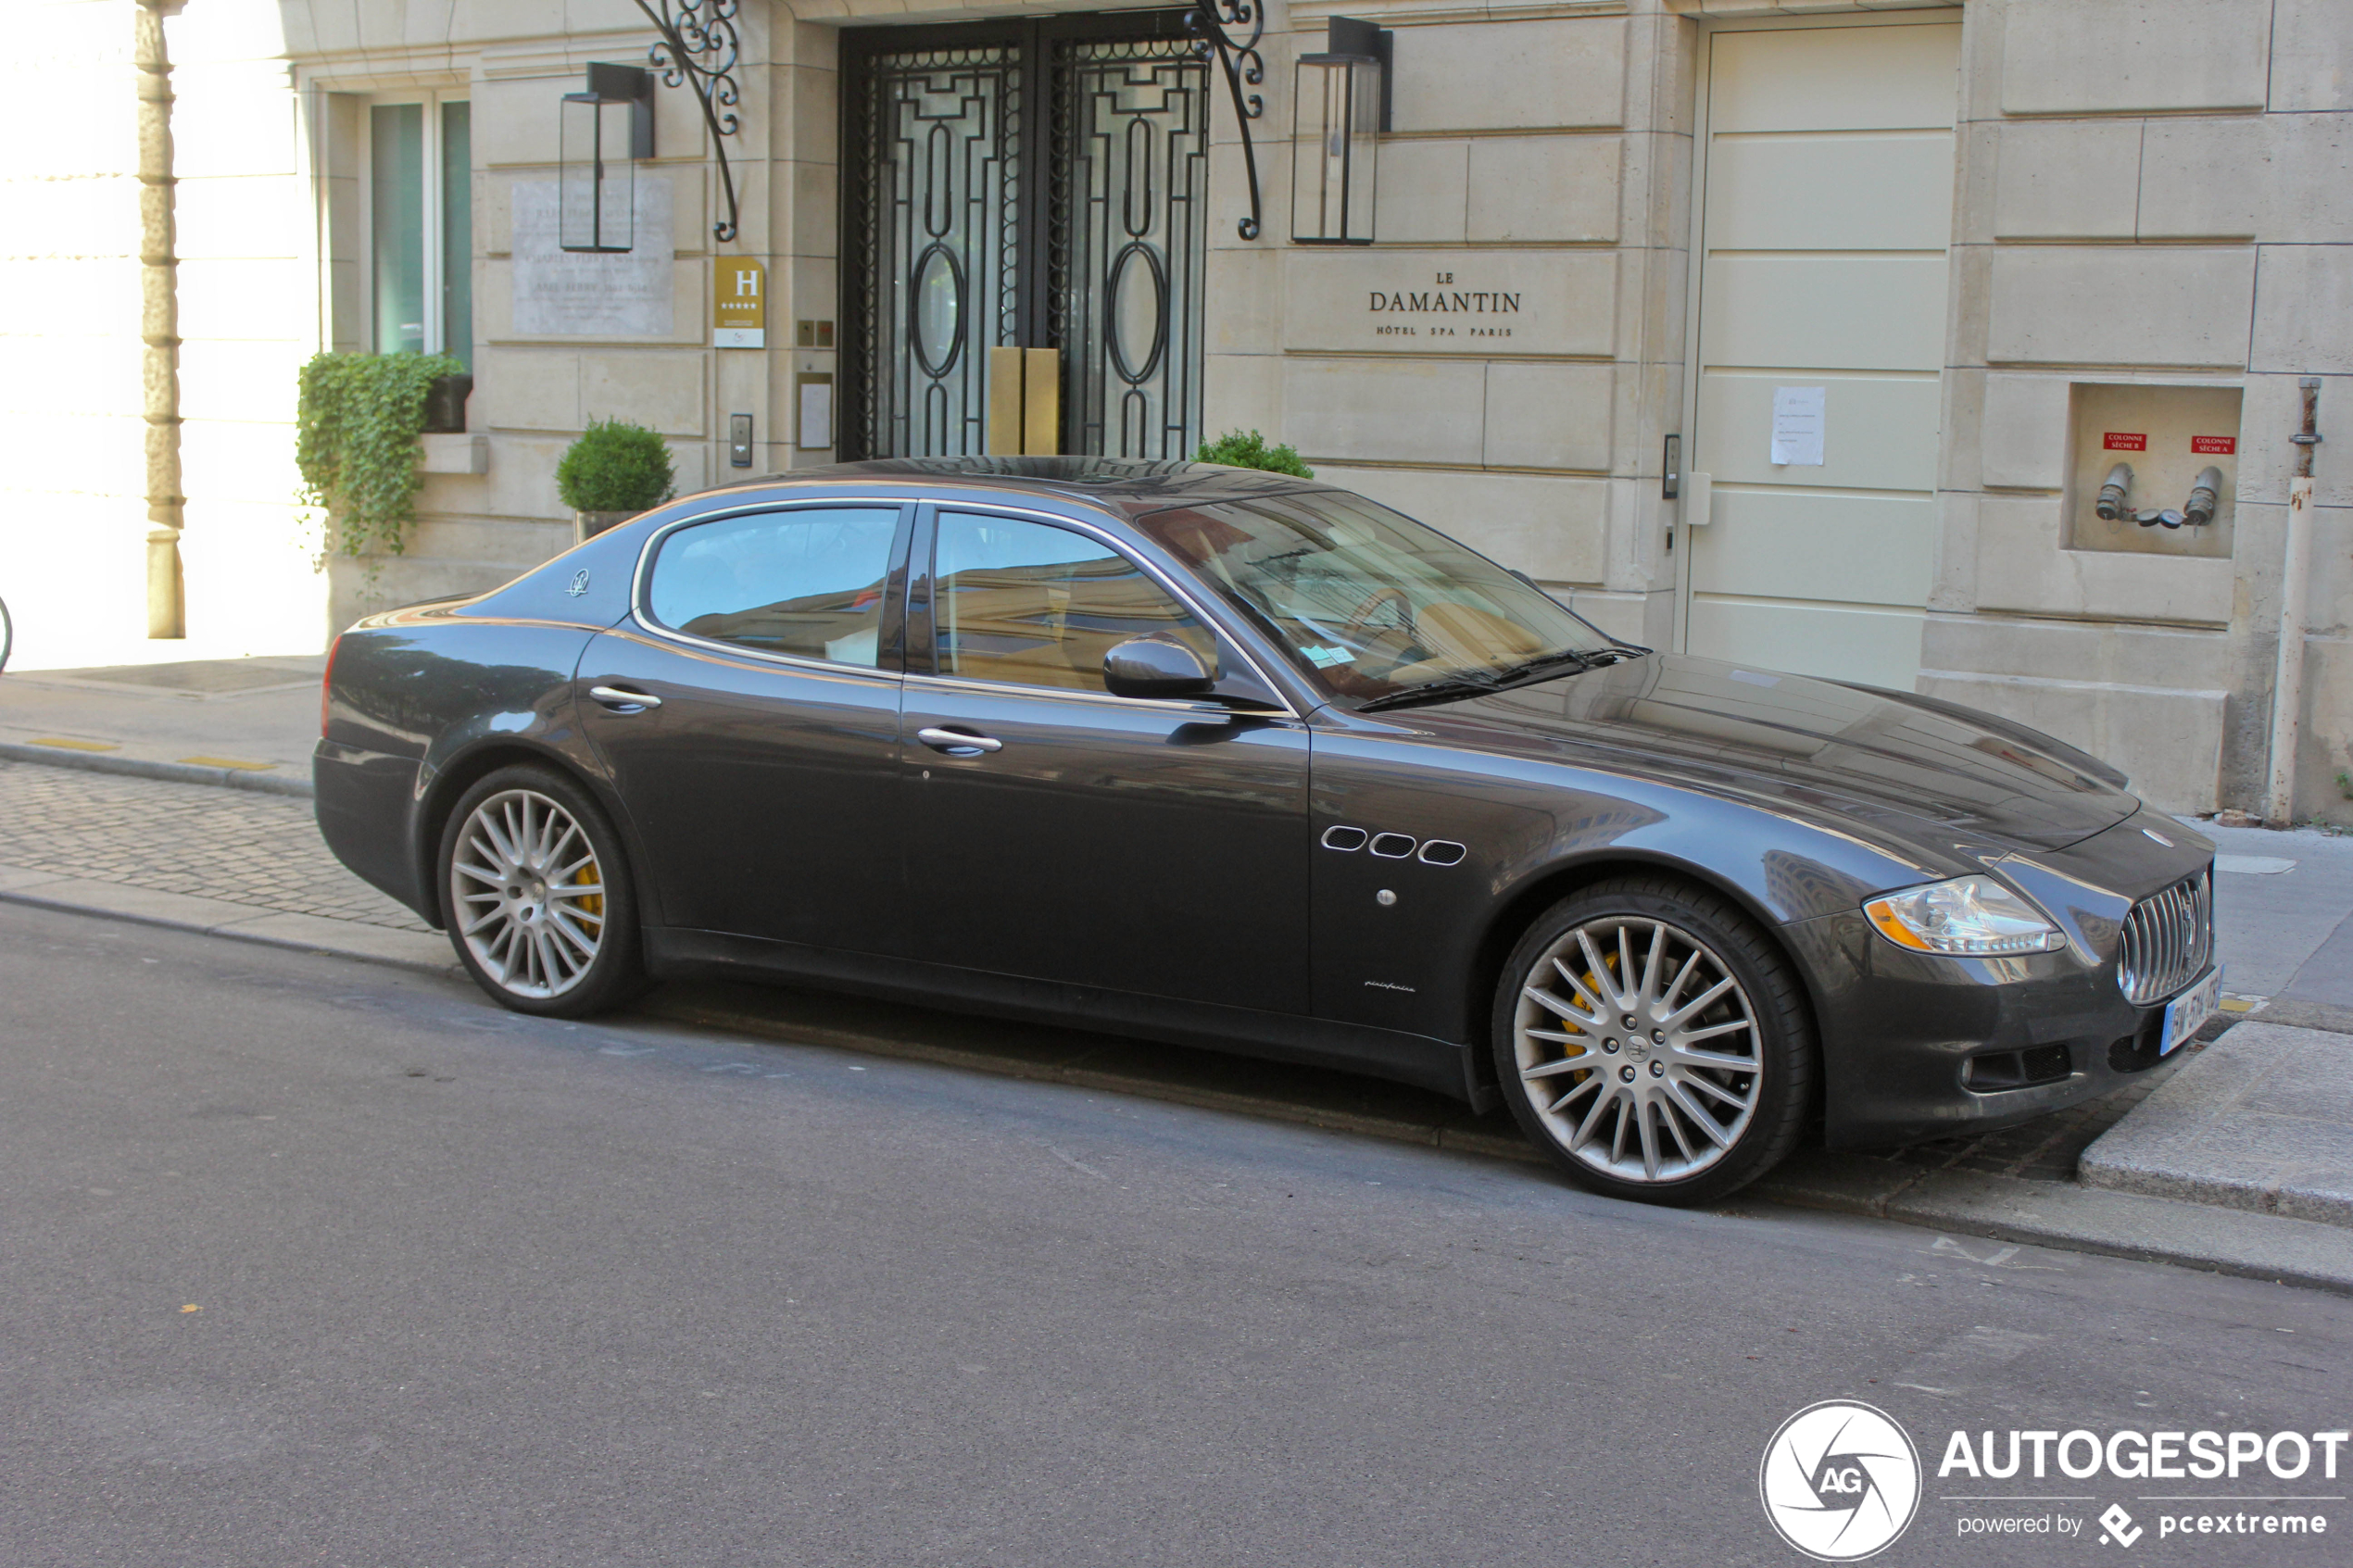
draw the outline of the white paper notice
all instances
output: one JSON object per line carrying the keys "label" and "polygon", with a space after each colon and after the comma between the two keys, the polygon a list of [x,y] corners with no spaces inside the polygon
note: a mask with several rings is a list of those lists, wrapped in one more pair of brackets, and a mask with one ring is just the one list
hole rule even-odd
{"label": "white paper notice", "polygon": [[804,382],[799,387],[799,439],[797,445],[803,449],[819,450],[830,448],[834,444],[831,430],[833,387],[829,383]]}
{"label": "white paper notice", "polygon": [[1819,386],[1777,386],[1774,390],[1769,460],[1776,465],[1823,465],[1826,388]]}

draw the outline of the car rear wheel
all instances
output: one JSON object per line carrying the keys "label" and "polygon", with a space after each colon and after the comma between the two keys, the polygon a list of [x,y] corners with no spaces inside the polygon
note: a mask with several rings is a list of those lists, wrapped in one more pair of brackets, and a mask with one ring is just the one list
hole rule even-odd
{"label": "car rear wheel", "polygon": [[1818,1055],[1798,978],[1776,947],[1742,911],[1717,895],[1672,879],[1638,876],[1595,884],[1552,909],[1531,927],[1508,959],[1496,997],[1492,1035],[1500,1085],[1524,1132],[1578,1181],[1600,1193],[1679,1206],[1716,1200],[1764,1174],[1793,1148],[1812,1097]]}
{"label": "car rear wheel", "polygon": [[593,799],[573,782],[551,770],[525,765],[498,770],[469,788],[447,821],[439,859],[448,932],[459,960],[487,993],[510,1010],[540,1015],[581,1018],[620,1005],[642,988],[643,972],[633,885],[617,837]]}

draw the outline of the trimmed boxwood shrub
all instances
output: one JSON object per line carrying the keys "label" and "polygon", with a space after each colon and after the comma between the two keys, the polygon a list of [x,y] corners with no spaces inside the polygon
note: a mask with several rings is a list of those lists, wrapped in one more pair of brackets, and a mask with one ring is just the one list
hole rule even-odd
{"label": "trimmed boxwood shrub", "polygon": [[560,499],[575,512],[642,512],[670,498],[673,492],[674,470],[669,448],[659,434],[645,427],[619,420],[591,420],[585,433],[567,449],[555,473]]}

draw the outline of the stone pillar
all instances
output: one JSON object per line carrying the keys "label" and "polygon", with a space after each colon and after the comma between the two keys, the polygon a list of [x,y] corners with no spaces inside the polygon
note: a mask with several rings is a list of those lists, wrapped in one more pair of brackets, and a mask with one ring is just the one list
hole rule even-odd
{"label": "stone pillar", "polygon": [[170,65],[163,31],[163,17],[179,9],[180,0],[139,0],[134,9],[141,272],[145,494],[148,516],[146,586],[148,636],[177,639],[185,635],[183,594],[178,546],[182,515],[178,379]]}

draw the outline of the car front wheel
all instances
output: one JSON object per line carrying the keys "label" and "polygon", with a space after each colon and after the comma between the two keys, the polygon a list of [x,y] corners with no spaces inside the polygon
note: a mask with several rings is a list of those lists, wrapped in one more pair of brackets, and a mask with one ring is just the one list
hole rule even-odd
{"label": "car front wheel", "polygon": [[547,768],[521,765],[497,770],[470,787],[448,819],[438,857],[449,934],[460,961],[494,999],[515,1010],[546,1016],[582,1017],[610,1009],[633,997],[643,984],[638,929],[629,870],[616,836],[597,803],[573,781]]}
{"label": "car front wheel", "polygon": [[1493,1036],[1500,1085],[1524,1132],[1579,1183],[1607,1195],[1681,1206],[1716,1200],[1764,1174],[1794,1147],[1812,1097],[1818,1055],[1798,978],[1778,948],[1742,911],[1718,895],[1672,879],[1632,876],[1592,884],[1556,906],[1532,925],[1507,960],[1495,1001]]}

